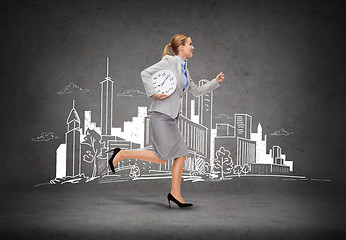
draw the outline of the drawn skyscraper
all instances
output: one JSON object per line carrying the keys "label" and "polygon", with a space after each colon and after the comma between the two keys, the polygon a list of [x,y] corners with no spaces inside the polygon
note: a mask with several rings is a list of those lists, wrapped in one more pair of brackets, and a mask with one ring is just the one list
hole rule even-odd
{"label": "drawn skyscraper", "polygon": [[[213,159],[214,157],[214,138],[212,130],[213,128],[213,120],[212,122],[213,114],[213,89],[205,94],[199,97],[198,98],[198,107],[199,123],[207,127],[207,146],[209,146],[209,148],[207,152],[207,159]],[[199,81],[199,86],[201,86],[209,82],[209,81],[204,79]]]}
{"label": "drawn skyscraper", "polygon": [[235,126],[235,135],[237,142],[237,165],[251,164],[256,162],[256,141],[254,141],[250,140],[251,136],[252,126],[252,118],[250,115],[246,114],[235,114],[234,124]]}
{"label": "drawn skyscraper", "polygon": [[81,159],[80,136],[80,119],[74,105],[74,99],[73,101],[73,106],[70,112],[66,122],[67,126],[67,132],[65,133],[66,153],[66,175],[69,176],[73,176],[77,175],[81,173]]}
{"label": "drawn skyscraper", "polygon": [[235,126],[235,137],[240,137],[246,139],[250,139],[251,132],[252,130],[252,118],[250,115],[246,114],[235,114],[234,124]]}
{"label": "drawn skyscraper", "polygon": [[107,75],[105,79],[105,80],[100,83],[101,85],[101,131],[102,135],[111,135],[113,108],[113,82],[109,76],[109,59],[107,56]]}

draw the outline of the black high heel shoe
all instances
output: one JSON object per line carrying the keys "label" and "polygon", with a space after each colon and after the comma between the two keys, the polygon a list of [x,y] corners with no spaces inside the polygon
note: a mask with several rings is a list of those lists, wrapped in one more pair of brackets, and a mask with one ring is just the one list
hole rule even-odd
{"label": "black high heel shoe", "polygon": [[168,193],[167,197],[169,205],[169,209],[170,207],[170,201],[172,201],[177,204],[180,208],[189,207],[193,206],[193,204],[191,203],[182,203],[176,199],[174,197],[171,193]]}
{"label": "black high heel shoe", "polygon": [[116,149],[112,149],[108,151],[105,152],[108,153],[113,151],[113,155],[112,156],[108,161],[110,168],[114,175],[115,173],[115,168],[114,170],[113,160],[116,155],[121,149],[119,148],[114,148]]}

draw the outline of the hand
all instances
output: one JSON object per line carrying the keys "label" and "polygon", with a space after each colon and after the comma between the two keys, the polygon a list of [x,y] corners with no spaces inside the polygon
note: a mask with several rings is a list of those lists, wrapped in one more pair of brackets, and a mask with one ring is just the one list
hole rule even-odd
{"label": "hand", "polygon": [[216,77],[216,80],[219,82],[217,83],[221,83],[224,79],[224,75],[221,71]]}
{"label": "hand", "polygon": [[155,99],[162,100],[168,98],[170,95],[158,93],[155,94],[151,96],[155,98],[157,98]]}

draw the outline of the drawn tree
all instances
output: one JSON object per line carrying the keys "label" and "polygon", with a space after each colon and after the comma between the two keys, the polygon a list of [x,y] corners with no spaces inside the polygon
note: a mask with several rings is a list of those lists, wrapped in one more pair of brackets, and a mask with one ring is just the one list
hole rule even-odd
{"label": "drawn tree", "polygon": [[215,174],[221,173],[221,179],[224,179],[224,175],[232,172],[233,166],[233,161],[231,156],[230,155],[230,151],[225,149],[224,147],[220,147],[220,149],[216,151],[216,159],[214,159],[214,164],[212,170],[213,170]]}
{"label": "drawn tree", "polygon": [[236,174],[240,177],[240,176],[242,172],[242,166],[240,165],[235,165],[233,169],[233,173]]}
{"label": "drawn tree", "polygon": [[245,175],[250,172],[251,167],[250,164],[244,164],[242,167],[241,172],[245,174]]}
{"label": "drawn tree", "polygon": [[86,150],[84,155],[83,156],[83,160],[89,163],[93,163],[93,167],[92,178],[95,178],[97,173],[97,167],[98,157],[101,155],[102,149],[105,149],[105,143],[101,141],[101,135],[99,134],[94,130],[87,129],[86,134],[84,141],[80,144],[83,144],[87,146],[87,150]]}

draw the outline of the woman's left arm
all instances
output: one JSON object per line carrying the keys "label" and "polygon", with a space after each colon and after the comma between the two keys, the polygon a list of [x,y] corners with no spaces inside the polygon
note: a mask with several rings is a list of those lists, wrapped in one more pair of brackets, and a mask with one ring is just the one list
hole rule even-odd
{"label": "woman's left arm", "polygon": [[193,95],[197,97],[203,95],[208,92],[215,89],[220,86],[220,84],[224,79],[224,75],[221,71],[214,79],[205,84],[201,86],[197,86],[193,81],[189,75],[189,83],[190,81],[189,89],[188,89]]}

